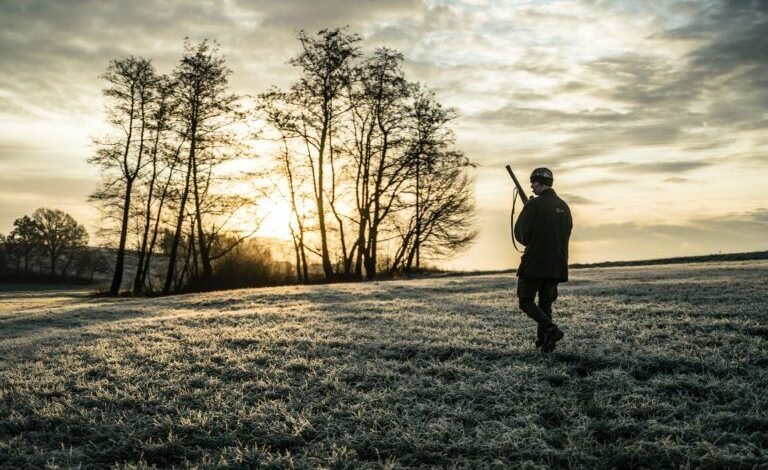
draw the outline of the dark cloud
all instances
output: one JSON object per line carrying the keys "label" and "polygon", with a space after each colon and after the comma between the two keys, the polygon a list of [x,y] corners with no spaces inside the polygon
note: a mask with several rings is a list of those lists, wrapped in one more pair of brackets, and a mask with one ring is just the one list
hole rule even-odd
{"label": "dark cloud", "polygon": [[214,2],[189,5],[164,1],[155,2],[151,5],[139,2],[115,2],[81,1],[63,2],[12,0],[1,4],[0,13],[0,66],[5,71],[0,78],[0,87],[13,92],[18,98],[15,103],[4,102],[5,108],[31,103],[50,109],[59,109],[71,112],[90,112],[99,99],[101,85],[98,78],[110,59],[129,54],[143,55],[159,61],[162,65],[171,66],[181,52],[181,43],[184,35],[193,32],[203,35],[216,32],[209,25],[216,25],[224,31],[233,24],[221,12]]}
{"label": "dark cloud", "polygon": [[611,178],[595,178],[585,182],[577,183],[569,183],[568,187],[573,189],[582,188],[606,187],[626,184],[632,178],[626,177],[615,177]]}
{"label": "dark cloud", "polygon": [[[760,0],[726,0],[704,12],[697,24],[689,26],[688,30],[702,37],[712,36],[712,40],[690,54],[696,67],[702,67],[711,73],[730,74],[734,69],[750,65],[766,67],[768,63],[768,2]],[[685,36],[686,28],[670,31],[670,35],[679,34]]]}
{"label": "dark cloud", "polygon": [[[665,147],[672,146],[684,139],[684,135],[679,127],[671,125],[632,125],[618,126],[606,124],[590,128],[580,127],[574,137],[567,137],[550,148],[540,151],[547,159],[563,162],[572,162],[615,153],[632,148],[660,146]],[[665,153],[660,153],[658,157],[665,158]],[[668,153],[669,149],[663,152]]]}
{"label": "dark cloud", "polygon": [[658,243],[675,243],[682,244],[687,242],[710,246],[718,246],[725,251],[739,251],[738,243],[747,242],[768,248],[768,242],[763,235],[768,232],[768,209],[760,208],[749,212],[739,213],[732,213],[719,217],[697,218],[685,221],[678,224],[643,224],[632,222],[618,224],[580,225],[575,233],[578,239],[595,242],[610,240],[652,240]]}
{"label": "dark cloud", "polygon": [[680,86],[678,82],[680,76],[677,63],[644,53],[633,51],[617,56],[598,59],[587,64],[593,73],[607,81],[610,85],[597,89],[595,95],[628,104],[632,106],[642,106],[645,112],[659,108],[663,111],[686,104],[698,95],[699,91],[693,87]]}
{"label": "dark cloud", "polygon": [[562,194],[562,197],[571,205],[592,205],[597,203],[597,202],[588,198],[572,194]]}
{"label": "dark cloud", "polygon": [[672,173],[676,174],[688,172],[709,166],[714,162],[703,161],[668,160],[670,161],[663,161],[642,163],[620,162],[607,162],[592,164],[586,164],[579,166],[582,168],[606,168],[620,171],[623,174],[630,174],[639,173],[643,174],[664,173]]}
{"label": "dark cloud", "polygon": [[580,92],[590,90],[594,88],[594,86],[590,84],[584,82],[571,80],[564,83],[557,88],[557,92],[567,92],[565,93],[574,92]]}
{"label": "dark cloud", "polygon": [[285,79],[286,61],[299,50],[295,32],[302,28],[311,31],[349,25],[356,31],[371,30],[375,20],[418,17],[426,9],[419,0],[396,0],[387,2],[335,0],[321,3],[305,0],[287,2],[257,1],[222,2],[211,0],[188,2],[177,0],[159,0],[151,2],[105,2],[94,0],[75,0],[64,2],[41,0],[7,0],[0,3],[0,88],[8,92],[0,95],[0,111],[17,114],[34,112],[35,105],[57,110],[93,112],[94,103],[99,101],[101,84],[99,77],[111,59],[130,54],[152,58],[161,72],[170,72],[181,55],[184,36],[199,40],[206,37],[218,40],[234,74],[232,80],[236,88],[253,92]]}
{"label": "dark cloud", "polygon": [[[478,113],[467,118],[479,123],[524,131],[549,131],[563,136],[558,145],[537,151],[540,158],[562,162],[590,158],[640,146],[673,146],[683,150],[677,158],[696,158],[697,152],[719,149],[733,144],[737,132],[768,128],[768,24],[767,2],[725,0],[712,2],[674,2],[666,7],[670,13],[691,19],[685,25],[663,30],[647,39],[658,44],[692,41],[697,45],[680,60],[639,47],[611,56],[600,57],[584,64],[587,74],[578,79],[568,78],[570,71],[544,68],[533,71],[542,77],[564,79],[546,92],[539,90],[519,90],[507,96],[497,109]],[[597,109],[548,109],[539,103],[565,101],[571,96],[585,96],[617,104]],[[619,2],[600,2],[599,7],[631,12],[642,7]],[[690,164],[679,162],[667,167],[684,171],[702,166],[695,161]],[[637,171],[663,171],[664,167],[634,166]],[[544,14],[531,9],[527,16]]]}
{"label": "dark cloud", "polygon": [[709,162],[693,161],[669,161],[667,162],[661,162],[638,164],[632,164],[628,166],[630,171],[638,173],[672,173],[677,174],[699,169],[711,165]]}
{"label": "dark cloud", "polygon": [[689,65],[667,88],[695,90],[698,97],[708,102],[703,119],[710,124],[740,129],[766,128],[768,121],[763,115],[768,102],[768,2],[760,0],[753,1],[741,0],[724,0],[720,2],[704,3],[695,20],[688,25],[670,30],[660,35],[666,39],[697,39],[701,44],[688,54]]}
{"label": "dark cloud", "polygon": [[[591,128],[596,124],[613,123],[619,121],[626,121],[628,117],[615,111],[604,109],[591,110],[571,112],[539,108],[532,108],[508,104],[495,110],[482,112],[473,116],[467,116],[466,120],[475,120],[481,122],[500,123],[514,128],[523,129],[579,128]],[[534,99],[540,99],[546,95],[528,93],[524,94],[514,93],[511,95],[525,100]]]}
{"label": "dark cloud", "polygon": [[[413,18],[415,11],[425,10],[422,2],[417,0],[392,0],[385,2],[370,0],[353,1],[341,0],[333,0],[321,2],[305,1],[277,2],[264,1],[260,2],[252,2],[240,1],[242,8],[256,10],[264,15],[264,26],[290,29],[299,27],[313,30],[348,24],[357,26],[361,23],[367,23],[373,18],[378,18],[390,16],[394,18],[408,17]],[[432,19],[436,27],[441,27],[445,20],[440,21],[440,14],[433,14]]]}

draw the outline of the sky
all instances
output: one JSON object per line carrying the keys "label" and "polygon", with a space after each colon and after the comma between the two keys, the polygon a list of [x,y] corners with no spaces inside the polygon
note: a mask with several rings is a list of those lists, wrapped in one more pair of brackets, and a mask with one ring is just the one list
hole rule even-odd
{"label": "sky", "polygon": [[509,222],[514,187],[503,166],[510,163],[526,186],[531,170],[544,165],[554,171],[555,190],[570,204],[574,218],[570,262],[591,262],[768,250],[768,1],[739,0],[646,2],[585,0],[501,1],[479,0],[374,0],[208,1],[2,0],[0,8],[0,233],[9,233],[13,220],[40,207],[55,207],[70,213],[94,234],[98,216],[86,200],[97,184],[97,172],[85,160],[94,153],[93,139],[105,131],[101,76],[110,60],[130,54],[151,58],[159,71],[170,72],[182,54],[184,37],[217,39],[230,67],[233,92],[255,95],[273,85],[285,86],[297,77],[297,70],[286,63],[299,49],[296,32],[346,26],[363,37],[364,50],[386,45],[404,53],[406,76],[433,89],[443,104],[456,109],[456,145],[479,167],[473,171],[480,235],[471,249],[438,265],[451,269],[482,270],[515,268],[520,257],[512,247]]}

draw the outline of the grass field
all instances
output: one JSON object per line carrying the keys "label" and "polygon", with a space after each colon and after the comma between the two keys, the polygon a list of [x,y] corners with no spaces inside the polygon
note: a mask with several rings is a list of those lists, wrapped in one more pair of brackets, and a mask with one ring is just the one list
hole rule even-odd
{"label": "grass field", "polygon": [[78,293],[23,294],[0,290],[0,468],[143,468],[147,467],[210,468],[399,468],[403,467],[514,468],[768,468],[768,261],[753,261],[573,270],[571,283],[562,286],[554,314],[566,335],[555,353],[543,356],[533,350],[534,323],[517,310],[514,278],[508,274],[234,291],[150,299],[112,299],[77,297]]}

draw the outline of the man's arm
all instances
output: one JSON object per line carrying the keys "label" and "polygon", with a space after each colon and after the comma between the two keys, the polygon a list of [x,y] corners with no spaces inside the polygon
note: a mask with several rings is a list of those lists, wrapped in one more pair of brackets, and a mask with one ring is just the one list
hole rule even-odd
{"label": "man's arm", "polygon": [[514,228],[514,233],[515,239],[523,245],[527,245],[529,240],[529,229],[531,214],[531,209],[532,205],[529,203],[524,206],[518,218]]}

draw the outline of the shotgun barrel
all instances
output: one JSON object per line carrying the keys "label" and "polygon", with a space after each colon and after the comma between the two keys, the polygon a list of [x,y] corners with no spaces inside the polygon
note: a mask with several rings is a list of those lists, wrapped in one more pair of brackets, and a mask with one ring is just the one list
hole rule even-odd
{"label": "shotgun barrel", "polygon": [[506,165],[506,168],[511,177],[512,178],[517,189],[523,204],[527,203],[529,199],[515,175],[510,165]]}

